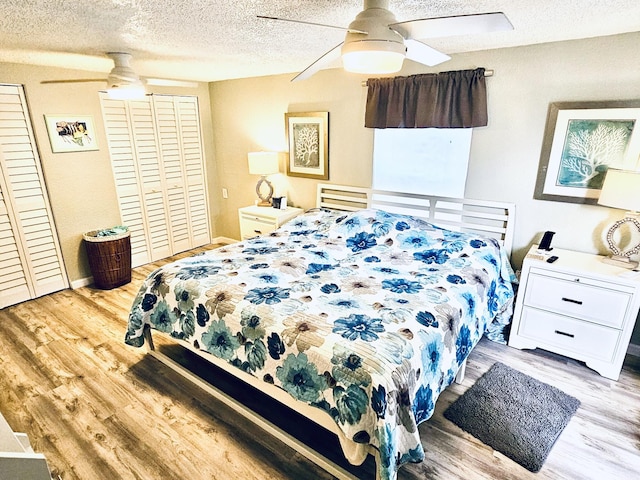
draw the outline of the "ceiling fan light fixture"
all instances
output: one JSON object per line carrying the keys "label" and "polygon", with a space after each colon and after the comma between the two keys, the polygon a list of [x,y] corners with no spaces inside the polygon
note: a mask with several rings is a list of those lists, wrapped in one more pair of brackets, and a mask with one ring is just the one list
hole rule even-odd
{"label": "ceiling fan light fixture", "polygon": [[389,74],[397,72],[401,70],[406,54],[406,48],[404,44],[399,42],[383,40],[364,40],[360,41],[354,41],[343,44],[342,53],[343,68],[347,71],[354,73],[369,74]]}
{"label": "ceiling fan light fixture", "polygon": [[130,66],[131,54],[122,52],[109,52],[107,55],[114,61],[114,68],[110,71],[107,81],[109,86],[107,90],[108,97],[111,99],[124,100],[138,100],[144,98],[146,92],[144,84],[140,78]]}
{"label": "ceiling fan light fixture", "polygon": [[118,85],[114,85],[107,89],[107,94],[110,99],[119,100],[139,100],[144,98],[146,94],[144,86],[140,83],[138,84]]}

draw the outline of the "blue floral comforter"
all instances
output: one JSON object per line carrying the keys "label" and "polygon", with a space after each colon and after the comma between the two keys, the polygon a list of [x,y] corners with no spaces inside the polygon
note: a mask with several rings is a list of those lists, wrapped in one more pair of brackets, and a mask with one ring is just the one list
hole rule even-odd
{"label": "blue floral comforter", "polygon": [[130,312],[126,344],[142,346],[144,324],[186,341],[271,384],[279,386],[295,398],[328,412],[349,440],[374,445],[380,452],[379,468],[382,479],[394,478],[398,467],[404,463],[422,461],[424,454],[417,426],[432,415],[437,397],[453,381],[458,369],[483,334],[499,342],[509,318],[514,277],[506,255],[493,239],[445,230],[413,217],[369,209],[348,214],[316,210],[307,212],[272,233],[171,263],[150,274],[140,289]]}

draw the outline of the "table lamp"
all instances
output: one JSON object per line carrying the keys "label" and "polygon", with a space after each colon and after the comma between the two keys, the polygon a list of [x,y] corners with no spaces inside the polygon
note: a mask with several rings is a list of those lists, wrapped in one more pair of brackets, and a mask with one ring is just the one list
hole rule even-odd
{"label": "table lamp", "polygon": [[[279,172],[279,156],[278,152],[249,152],[248,157],[249,173],[253,175],[260,175],[261,177],[256,186],[256,192],[259,199],[258,206],[271,207],[271,200],[274,190],[272,184],[266,179],[267,175],[275,174]],[[266,185],[268,191],[265,195],[262,191],[264,185]]]}
{"label": "table lamp", "polygon": [[607,243],[613,255],[603,258],[604,262],[626,268],[635,269],[639,263],[631,260],[631,256],[640,252],[640,242],[634,247],[623,251],[613,237],[619,227],[626,223],[632,224],[640,232],[640,177],[640,171],[628,171],[609,168],[607,172],[597,204],[627,210],[625,217],[612,225],[607,234]]}

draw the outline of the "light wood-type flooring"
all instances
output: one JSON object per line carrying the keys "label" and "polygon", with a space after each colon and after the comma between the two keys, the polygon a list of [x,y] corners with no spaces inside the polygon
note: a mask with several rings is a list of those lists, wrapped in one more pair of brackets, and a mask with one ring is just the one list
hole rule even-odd
{"label": "light wood-type flooring", "polygon": [[[44,453],[54,476],[66,480],[160,479],[164,480],[327,479],[331,476],[286,446],[266,434],[150,356],[143,349],[128,347],[123,341],[128,310],[143,278],[164,261],[134,269],[132,283],[106,292],[89,287],[67,290],[0,310],[0,410],[14,430],[27,433],[36,452]],[[640,360],[628,355],[619,382],[605,379],[580,363],[544,351],[521,351],[483,339],[471,354],[464,383],[450,386],[439,398],[434,416],[419,427],[427,457],[423,463],[402,467],[398,479],[555,479],[590,480],[640,478]],[[557,441],[542,470],[535,475],[465,433],[443,417],[443,410],[475,382],[496,360],[557,387],[581,400],[581,407]],[[338,452],[331,438],[306,425],[301,428],[315,440],[317,448]],[[363,478],[372,478],[371,461],[357,472]]]}

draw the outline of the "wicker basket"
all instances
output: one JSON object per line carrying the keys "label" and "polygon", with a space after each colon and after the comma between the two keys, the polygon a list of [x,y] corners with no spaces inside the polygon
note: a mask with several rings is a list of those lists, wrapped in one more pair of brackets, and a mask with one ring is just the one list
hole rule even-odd
{"label": "wicker basket", "polygon": [[112,289],[130,282],[131,280],[131,253],[130,232],[126,232],[118,235],[96,236],[98,231],[92,231],[83,234],[84,242],[95,287],[102,289]]}

